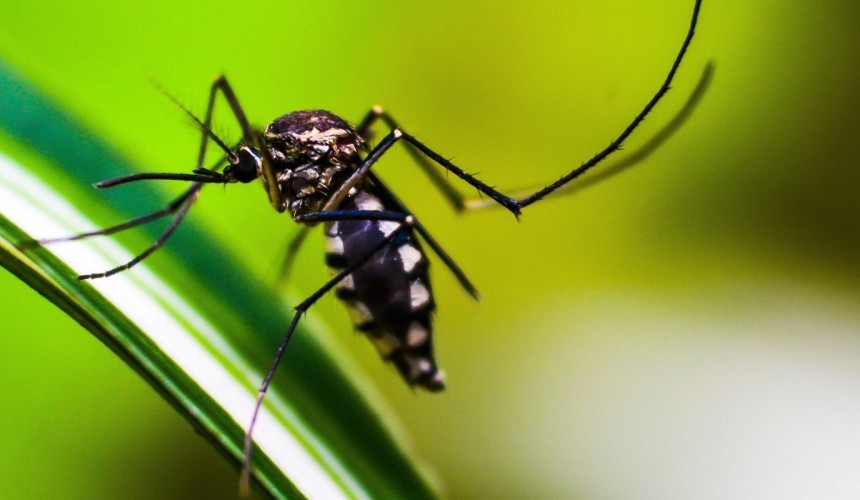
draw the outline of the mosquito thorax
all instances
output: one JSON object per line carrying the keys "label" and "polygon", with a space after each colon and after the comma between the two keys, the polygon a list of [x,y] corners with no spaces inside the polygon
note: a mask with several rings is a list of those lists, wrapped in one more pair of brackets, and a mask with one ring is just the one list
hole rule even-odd
{"label": "mosquito thorax", "polygon": [[357,151],[361,149],[364,141],[346,121],[331,113],[323,110],[308,110],[289,113],[275,120],[267,126],[264,137],[282,200],[293,216],[321,210],[332,193],[346,180],[357,165]]}

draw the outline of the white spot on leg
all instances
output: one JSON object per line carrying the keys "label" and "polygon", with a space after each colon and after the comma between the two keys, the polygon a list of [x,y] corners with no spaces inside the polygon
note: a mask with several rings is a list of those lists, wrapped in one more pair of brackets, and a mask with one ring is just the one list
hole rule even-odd
{"label": "white spot on leg", "polygon": [[429,336],[428,330],[418,321],[413,321],[410,325],[407,334],[407,344],[411,347],[418,347],[424,344],[427,340]]}
{"label": "white spot on leg", "polygon": [[411,245],[406,244],[398,248],[398,250],[403,266],[403,268],[406,273],[410,273],[421,260],[422,259],[422,255],[420,251]]}
{"label": "white spot on leg", "polygon": [[419,280],[411,284],[410,289],[411,306],[414,311],[421,308],[428,304],[430,299],[430,293],[426,286]]}
{"label": "white spot on leg", "polygon": [[327,224],[325,233],[327,236],[334,237],[339,236],[339,225],[337,221]]}

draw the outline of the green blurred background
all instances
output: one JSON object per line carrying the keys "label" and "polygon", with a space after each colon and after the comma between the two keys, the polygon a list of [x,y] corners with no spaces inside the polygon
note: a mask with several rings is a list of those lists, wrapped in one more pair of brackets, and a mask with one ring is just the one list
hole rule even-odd
{"label": "green blurred background", "polygon": [[[351,328],[346,315],[332,297],[316,308],[398,414],[408,434],[451,497],[680,498],[857,498],[860,461],[860,252],[860,98],[856,89],[860,71],[860,3],[843,1],[793,2],[705,2],[698,33],[672,91],[626,146],[634,151],[678,111],[709,59],[718,65],[712,88],[688,123],[643,165],[575,196],[551,198],[526,210],[521,224],[499,209],[456,217],[399,149],[386,158],[379,171],[481,288],[482,303],[472,303],[440,265],[436,264],[438,358],[448,374],[449,390],[442,395],[414,394]],[[142,169],[161,171],[191,169],[198,137],[183,115],[149,83],[152,77],[197,113],[203,113],[209,81],[219,72],[227,73],[251,119],[260,125],[290,110],[324,107],[356,122],[371,105],[381,103],[414,134],[490,184],[513,188],[549,182],[608,144],[657,89],[682,40],[693,2],[586,1],[495,3],[216,2],[107,4],[100,2],[3,2],[0,18],[0,57]],[[4,410],[0,436],[0,498],[99,498],[232,497],[237,473],[130,370],[80,327],[6,273],[0,279],[3,318],[0,339],[0,397]],[[262,281],[272,281],[285,243],[296,227],[273,212],[259,187],[210,188],[192,214]],[[292,290],[308,294],[326,278],[317,234],[302,253]],[[232,137],[237,131],[223,111],[215,128]]]}

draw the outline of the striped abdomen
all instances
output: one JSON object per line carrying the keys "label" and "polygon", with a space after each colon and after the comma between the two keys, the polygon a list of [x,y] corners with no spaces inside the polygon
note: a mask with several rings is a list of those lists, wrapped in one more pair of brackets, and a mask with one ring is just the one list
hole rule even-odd
{"label": "striped abdomen", "polygon": [[[437,367],[433,353],[432,330],[433,297],[428,275],[428,262],[419,243],[409,231],[404,230],[362,265],[336,285],[337,295],[346,305],[358,330],[365,334],[376,347],[383,359],[393,362],[403,378],[411,385],[418,385],[432,391],[444,389],[444,377]],[[358,262],[401,226],[396,221],[335,221],[326,225],[327,251],[327,264],[336,272]],[[344,201],[339,208],[345,210],[399,211],[399,207],[386,207],[379,198],[367,190],[360,190]]]}

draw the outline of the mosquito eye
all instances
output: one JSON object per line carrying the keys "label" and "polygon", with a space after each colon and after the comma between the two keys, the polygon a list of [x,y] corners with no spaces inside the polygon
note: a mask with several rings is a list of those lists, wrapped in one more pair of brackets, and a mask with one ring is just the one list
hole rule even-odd
{"label": "mosquito eye", "polygon": [[259,173],[260,165],[260,160],[249,148],[243,148],[235,153],[236,161],[227,168],[226,172],[229,172],[238,182],[247,183],[256,179]]}

